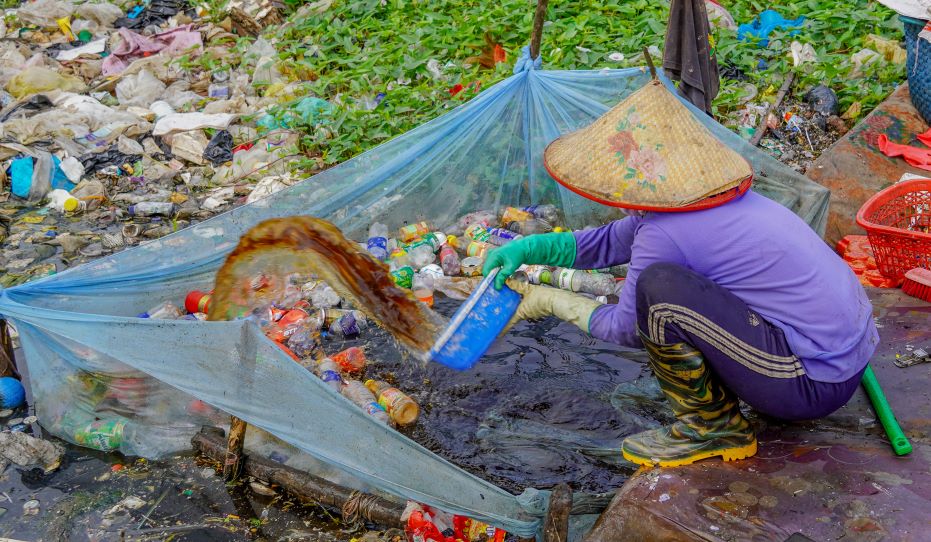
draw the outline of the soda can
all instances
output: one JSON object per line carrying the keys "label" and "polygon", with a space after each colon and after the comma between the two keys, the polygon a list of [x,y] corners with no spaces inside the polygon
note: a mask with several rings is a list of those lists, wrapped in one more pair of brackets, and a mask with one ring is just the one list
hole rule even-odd
{"label": "soda can", "polygon": [[515,240],[522,238],[523,236],[517,233],[507,229],[503,228],[489,228],[488,231],[489,236],[496,236],[502,238],[502,239]]}
{"label": "soda can", "polygon": [[393,281],[397,286],[402,288],[411,289],[413,285],[413,281],[414,271],[412,267],[409,266],[405,266],[391,271],[390,275]]}
{"label": "soda can", "polygon": [[82,427],[77,428],[72,435],[74,440],[77,444],[98,450],[108,452],[118,449],[122,443],[125,426],[125,420],[116,419],[114,420],[100,420],[92,422]]}
{"label": "soda can", "polygon": [[430,232],[430,228],[426,222],[417,222],[419,223],[414,223],[404,226],[399,229],[399,237],[402,242],[408,243]]}

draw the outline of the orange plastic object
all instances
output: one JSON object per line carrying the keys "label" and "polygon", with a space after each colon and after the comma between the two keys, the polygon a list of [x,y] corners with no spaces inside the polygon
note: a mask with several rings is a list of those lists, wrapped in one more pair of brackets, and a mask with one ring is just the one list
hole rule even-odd
{"label": "orange plastic object", "polygon": [[837,251],[850,267],[864,286],[884,288],[896,288],[900,285],[901,280],[885,278],[878,270],[872,247],[867,236],[863,235],[848,235],[839,241],[836,247]]}

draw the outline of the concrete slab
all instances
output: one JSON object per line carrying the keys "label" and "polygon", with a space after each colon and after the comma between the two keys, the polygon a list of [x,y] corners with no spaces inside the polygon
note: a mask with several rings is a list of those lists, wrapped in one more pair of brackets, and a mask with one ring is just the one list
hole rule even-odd
{"label": "concrete slab", "polygon": [[760,420],[760,453],[752,459],[731,463],[711,460],[680,468],[640,470],[620,489],[585,541],[590,542],[614,541],[693,541],[769,540],[783,542],[797,532],[815,541],[876,542],[881,540],[914,541],[931,539],[931,370],[931,363],[902,369],[892,364],[896,354],[904,354],[909,347],[931,346],[931,304],[903,295],[900,290],[869,289],[882,341],[871,363],[915,451],[909,456],[895,457],[861,388],[848,405],[830,417],[813,422],[789,424]]}
{"label": "concrete slab", "polygon": [[808,177],[831,190],[831,203],[825,238],[832,247],[845,235],[865,233],[856,225],[855,217],[858,210],[869,197],[898,180],[904,172],[931,175],[931,173],[910,167],[900,158],[889,158],[882,154],[875,145],[877,135],[884,132],[892,142],[924,147],[914,139],[916,135],[926,131],[928,127],[910,101],[907,84],[902,84],[889,97],[858,124],[819,157],[805,173]]}

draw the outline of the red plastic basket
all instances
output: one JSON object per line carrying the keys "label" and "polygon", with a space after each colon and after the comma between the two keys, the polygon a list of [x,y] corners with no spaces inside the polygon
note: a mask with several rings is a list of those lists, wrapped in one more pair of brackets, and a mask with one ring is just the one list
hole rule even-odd
{"label": "red plastic basket", "polygon": [[879,192],[872,197],[858,210],[856,222],[867,231],[870,244],[873,249],[878,269],[883,276],[891,279],[900,280],[908,270],[915,268],[931,269],[931,208],[931,180],[916,179],[898,183]]}

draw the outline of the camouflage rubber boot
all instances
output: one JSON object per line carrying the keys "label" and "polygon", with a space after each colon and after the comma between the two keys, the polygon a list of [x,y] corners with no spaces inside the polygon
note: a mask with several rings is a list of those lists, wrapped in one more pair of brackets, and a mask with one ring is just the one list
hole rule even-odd
{"label": "camouflage rubber boot", "polygon": [[643,432],[626,438],[621,447],[624,458],[639,465],[667,467],[686,465],[705,458],[720,456],[726,461],[742,459],[756,455],[757,442],[750,424],[741,414],[736,397],[716,380],[699,351],[687,344],[657,345],[641,335],[649,355],[652,368],[661,388],[668,400],[677,421],[670,426]]}

